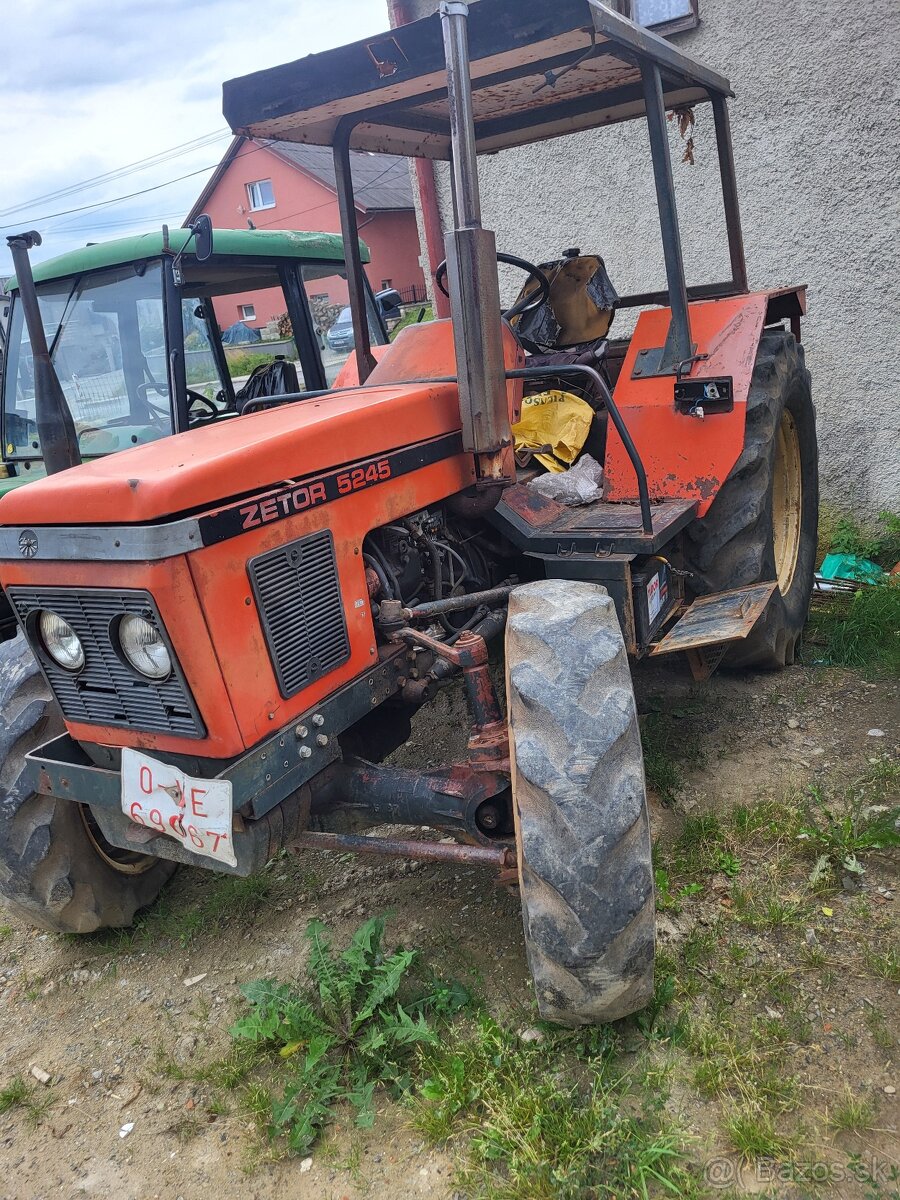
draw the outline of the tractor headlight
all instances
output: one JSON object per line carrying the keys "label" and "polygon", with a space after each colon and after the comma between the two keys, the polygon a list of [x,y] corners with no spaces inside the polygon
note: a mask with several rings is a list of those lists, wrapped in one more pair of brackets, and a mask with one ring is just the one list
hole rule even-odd
{"label": "tractor headlight", "polygon": [[85,665],[84,648],[79,638],[70,625],[61,617],[50,610],[41,610],[38,620],[38,629],[43,647],[52,660],[61,667],[72,672],[80,671]]}
{"label": "tractor headlight", "polygon": [[158,681],[168,678],[172,670],[171,656],[157,628],[143,617],[127,613],[119,621],[115,632],[122,654],[127,662],[139,673],[147,678]]}

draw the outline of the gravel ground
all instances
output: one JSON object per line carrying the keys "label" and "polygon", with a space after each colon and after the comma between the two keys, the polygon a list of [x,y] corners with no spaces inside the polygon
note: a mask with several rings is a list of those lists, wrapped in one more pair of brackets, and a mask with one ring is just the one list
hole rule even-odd
{"label": "gravel ground", "polygon": [[[493,1011],[516,1023],[533,1021],[517,896],[479,869],[363,860],[311,852],[285,855],[270,866],[259,889],[224,891],[204,873],[182,870],[135,935],[73,939],[35,932],[11,917],[0,931],[0,1000],[4,1033],[0,1062],[0,1088],[22,1075],[32,1086],[28,1101],[0,1115],[0,1195],[11,1200],[43,1197],[194,1198],[214,1196],[325,1198],[454,1197],[454,1149],[434,1149],[410,1127],[405,1109],[382,1099],[373,1130],[359,1131],[338,1120],[308,1160],[271,1158],[241,1104],[207,1083],[176,1077],[226,1052],[229,1026],[242,1006],[236,985],[269,973],[287,979],[303,971],[306,920],[315,914],[333,926],[339,942],[367,915],[390,911],[390,938],[422,949],[428,963],[481,989]],[[671,840],[691,814],[726,811],[738,803],[781,796],[842,773],[863,772],[873,756],[896,751],[900,698],[894,683],[868,681],[854,673],[797,666],[777,676],[717,677],[699,689],[678,664],[636,668],[639,708],[675,734],[666,754],[676,764],[671,778],[652,799],[655,834]],[[900,1025],[896,983],[838,974],[826,987],[810,985],[808,1008],[817,1010],[821,1036],[803,1050],[808,1087],[827,1097],[848,1083],[874,1097],[877,1129],[859,1149],[897,1156],[896,1088],[900,1086],[896,1032]],[[405,765],[429,765],[460,754],[465,739],[462,694],[451,689],[417,719],[413,741],[394,757]],[[676,1088],[680,1119],[711,1155],[722,1142],[715,1106]],[[723,901],[713,890],[688,912],[661,914],[661,946],[675,947]],[[864,884],[881,924],[896,930],[895,878],[887,861],[870,870]],[[833,943],[858,936],[848,894],[833,901]],[[780,954],[771,937],[747,933],[748,954]],[[889,1036],[875,1037],[868,1010],[877,1007]],[[31,1068],[51,1077],[40,1083]]]}

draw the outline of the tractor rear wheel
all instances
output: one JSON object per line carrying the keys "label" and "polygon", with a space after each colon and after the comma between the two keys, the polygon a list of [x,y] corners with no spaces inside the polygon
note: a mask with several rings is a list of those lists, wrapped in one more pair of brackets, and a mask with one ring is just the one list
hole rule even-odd
{"label": "tractor rear wheel", "polygon": [[759,345],[747,403],[744,450],[719,491],[708,513],[687,527],[685,545],[688,590],[694,597],[775,579],[779,584],[764,614],[746,640],[735,644],[724,659],[727,666],[778,669],[791,664],[807,617],[815,567],[818,514],[818,468],[814,410],[803,350],[791,333],[765,329]]}
{"label": "tractor rear wheel", "polygon": [[650,833],[640,736],[627,656],[615,606],[603,587],[581,581],[545,580],[518,587],[510,596],[506,651],[513,794],[526,947],[541,1017],[565,1025],[595,1024],[619,1019],[645,1006],[652,997],[655,936],[655,908]]}
{"label": "tractor rear wheel", "polygon": [[114,847],[104,839],[87,806],[34,793],[24,784],[23,773],[25,755],[64,730],[62,717],[28,645],[21,635],[0,647],[0,893],[8,910],[33,925],[56,932],[83,933],[131,924],[136,912],[151,903],[177,868],[175,863]]}

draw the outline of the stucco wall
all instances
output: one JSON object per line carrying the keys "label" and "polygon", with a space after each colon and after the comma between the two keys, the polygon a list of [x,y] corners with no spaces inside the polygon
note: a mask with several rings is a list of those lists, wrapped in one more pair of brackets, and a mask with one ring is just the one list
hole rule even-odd
{"label": "stucco wall", "polygon": [[[683,49],[726,74],[736,94],[730,108],[750,284],[759,288],[798,282],[809,283],[809,312],[802,329],[817,405],[823,497],[865,513],[900,507],[900,434],[896,359],[900,344],[900,214],[897,59],[900,37],[895,0],[873,0],[861,8],[834,0],[700,0],[701,27],[674,39]],[[484,224],[496,231],[499,248],[539,261],[573,245],[602,253],[620,293],[665,286],[645,124],[632,123],[480,158]],[[711,110],[700,105],[694,135],[696,166],[683,165],[677,130],[670,132],[688,283],[712,282],[729,276]],[[430,0],[411,0],[412,15],[423,15],[437,6]],[[438,169],[442,197],[446,197],[446,171]]]}

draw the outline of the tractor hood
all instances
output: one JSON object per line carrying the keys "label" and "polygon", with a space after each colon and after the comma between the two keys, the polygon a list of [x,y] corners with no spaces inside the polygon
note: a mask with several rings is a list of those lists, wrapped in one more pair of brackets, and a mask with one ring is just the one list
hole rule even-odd
{"label": "tractor hood", "polygon": [[135,448],[33,482],[0,498],[0,526],[146,525],[209,510],[230,501],[392,451],[450,434],[460,429],[458,391],[455,384],[388,384],[347,390],[220,422]]}

